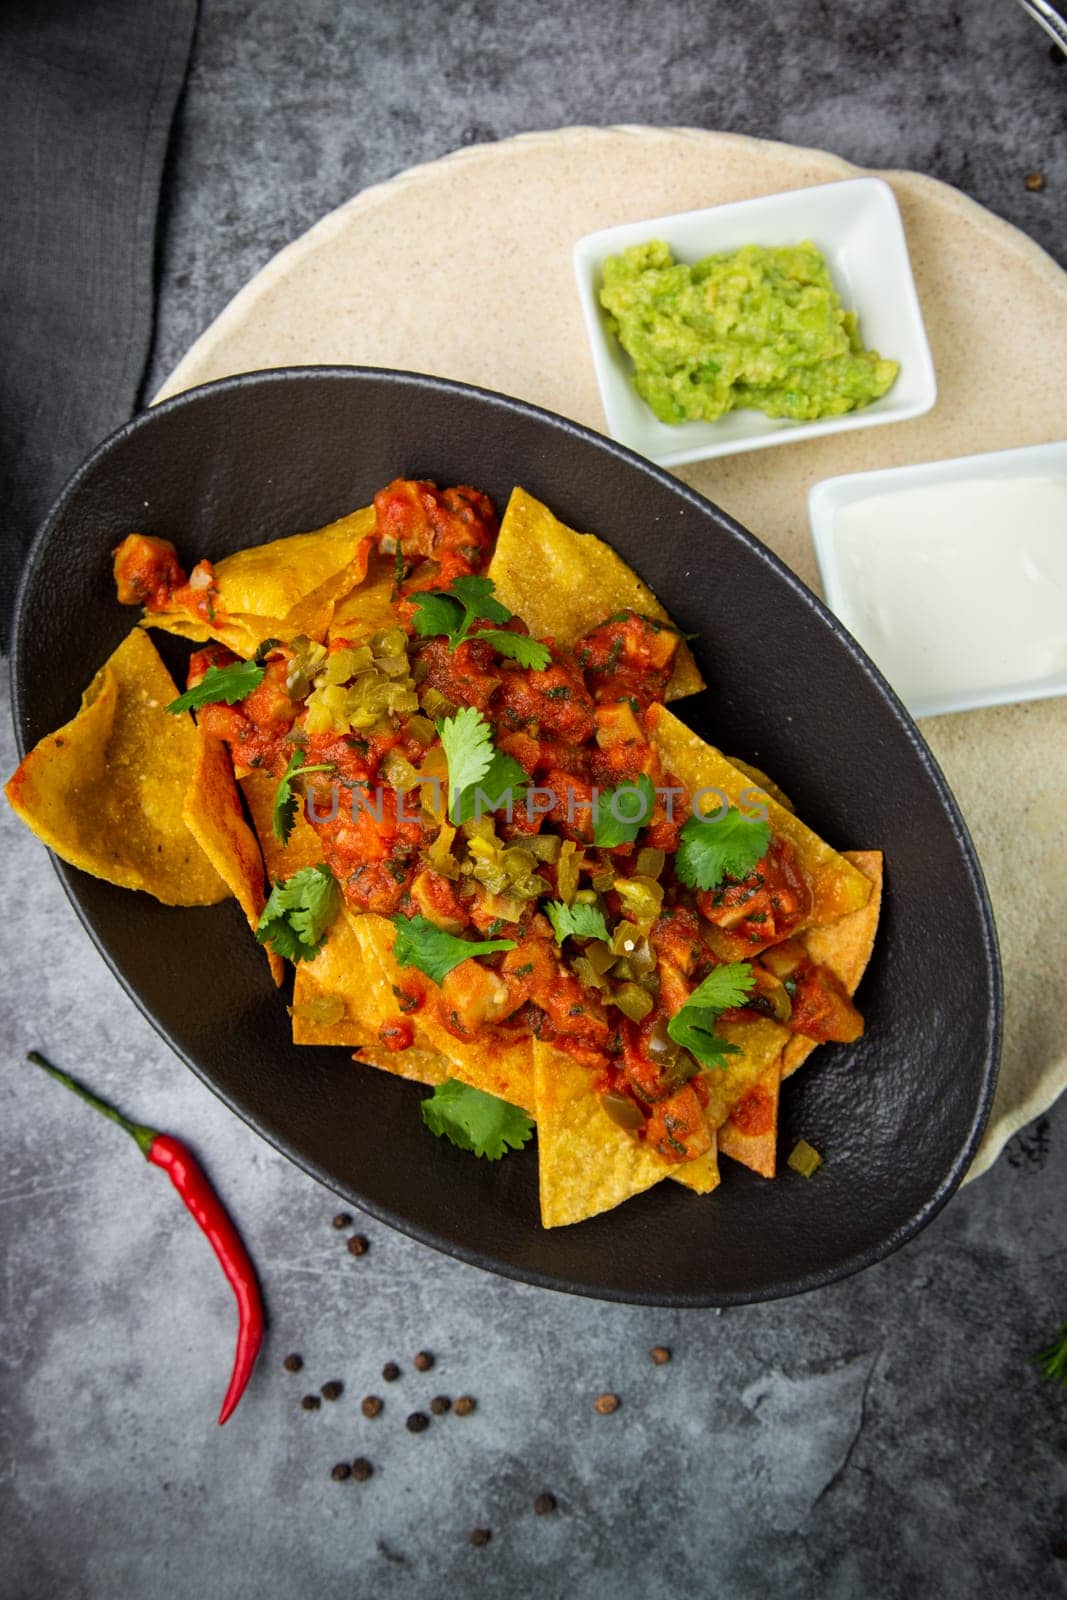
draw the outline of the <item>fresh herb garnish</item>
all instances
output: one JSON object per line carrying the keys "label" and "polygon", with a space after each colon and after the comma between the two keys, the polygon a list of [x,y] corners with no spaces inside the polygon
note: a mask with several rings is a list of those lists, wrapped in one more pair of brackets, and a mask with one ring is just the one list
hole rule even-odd
{"label": "fresh herb garnish", "polygon": [[1063,1387],[1067,1387],[1067,1322],[1059,1328],[1057,1336],[1050,1346],[1030,1357],[1031,1362],[1040,1368],[1045,1378]]}
{"label": "fresh herb garnish", "polygon": [[738,1053],[738,1048],[716,1034],[715,1029],[720,1013],[725,1010],[743,1005],[753,986],[754,980],[750,964],[743,962],[717,966],[689,997],[685,1004],[668,1022],[668,1035],[691,1054],[701,1066],[726,1069],[728,1055]]}
{"label": "fresh herb garnish", "polygon": [[340,909],[341,901],[338,886],[328,866],[321,865],[302,869],[288,879],[275,884],[256,928],[257,939],[281,956],[294,962],[314,958],[323,942],[327,931]]}
{"label": "fresh herb garnish", "polygon": [[683,826],[674,864],[677,876],[688,887],[704,890],[714,889],[725,877],[743,881],[767,851],[772,836],[768,822],[746,816],[731,805],[724,814],[713,818],[690,817]]}
{"label": "fresh herb garnish", "polygon": [[392,918],[396,931],[393,953],[397,966],[414,966],[439,986],[448,974],[464,960],[483,954],[514,949],[517,942],[506,939],[469,941],[447,932],[419,914],[410,919],[398,914]]}
{"label": "fresh herb garnish", "polygon": [[532,1120],[519,1108],[497,1097],[451,1079],[446,1079],[421,1105],[422,1120],[434,1135],[446,1137],[454,1146],[490,1160],[500,1159],[510,1150],[521,1149],[531,1138],[534,1126]]}
{"label": "fresh herb garnish", "polygon": [[292,789],[292,780],[299,776],[309,773],[334,770],[333,763],[301,765],[303,753],[298,749],[292,755],[275,793],[273,809],[273,831],[275,836],[283,845],[288,843],[295,821],[298,796]]}
{"label": "fresh herb garnish", "polygon": [[513,614],[493,596],[494,585],[491,579],[475,576],[456,577],[446,590],[432,590],[412,595],[410,599],[415,609],[413,621],[416,632],[422,637],[443,635],[448,638],[453,652],[464,641],[476,621],[482,618],[494,624],[507,622]]}
{"label": "fresh herb garnish", "polygon": [[222,668],[210,666],[201,681],[166,706],[166,712],[178,714],[212,703],[234,704],[243,700],[255,690],[263,680],[265,668],[253,660],[236,662]]}
{"label": "fresh herb garnish", "polygon": [[470,820],[476,816],[494,812],[524,798],[528,774],[515,759],[495,750],[492,760],[483,778],[473,785],[452,796],[452,821],[457,825]]}
{"label": "fresh herb garnish", "polygon": [[566,937],[597,939],[607,943],[611,942],[603,913],[597,907],[582,903],[576,903],[570,906],[560,901],[545,902],[542,907],[553,928],[557,942],[562,944]]}
{"label": "fresh herb garnish", "polygon": [[551,662],[551,652],[545,644],[526,635],[498,629],[479,629],[471,638],[485,641],[491,644],[499,654],[516,661],[520,666],[536,670],[544,670]]}
{"label": "fresh herb garnish", "polygon": [[482,619],[495,624],[507,623],[513,615],[494,595],[494,584],[490,578],[474,576],[463,576],[453,580],[446,590],[427,591],[410,597],[415,610],[413,621],[416,632],[423,637],[446,636],[453,652],[469,637],[482,639],[491,644],[498,652],[525,667],[543,670],[552,659],[548,647],[536,640],[495,627],[471,631],[476,621]]}
{"label": "fresh herb garnish", "polygon": [[638,833],[650,820],[655,803],[655,788],[647,774],[641,773],[635,782],[600,792],[597,798],[594,814],[594,844],[603,849],[635,842]]}
{"label": "fresh herb garnish", "polygon": [[436,726],[448,761],[449,813],[451,822],[456,825],[471,819],[476,811],[494,811],[511,796],[513,800],[520,797],[528,780],[525,770],[512,758],[494,749],[490,724],[473,707],[463,707],[452,717],[437,722]]}

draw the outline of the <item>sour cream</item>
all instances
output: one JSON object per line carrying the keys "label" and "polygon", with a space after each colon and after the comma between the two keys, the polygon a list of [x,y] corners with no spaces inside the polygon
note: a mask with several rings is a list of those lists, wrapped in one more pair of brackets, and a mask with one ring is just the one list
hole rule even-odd
{"label": "sour cream", "polygon": [[833,509],[830,540],[836,571],[831,604],[916,715],[1037,695],[1067,692],[1067,473],[1049,472],[1005,476],[992,472],[967,478],[921,481],[840,500]]}

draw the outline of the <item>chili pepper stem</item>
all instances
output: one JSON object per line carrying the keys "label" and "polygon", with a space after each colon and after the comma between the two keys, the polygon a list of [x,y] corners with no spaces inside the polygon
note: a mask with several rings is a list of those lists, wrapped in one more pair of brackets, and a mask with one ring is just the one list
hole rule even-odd
{"label": "chili pepper stem", "polygon": [[51,1063],[38,1052],[32,1049],[26,1056],[29,1061],[43,1070],[89,1104],[102,1115],[117,1124],[135,1140],[147,1160],[150,1156],[151,1148],[158,1136],[157,1130],[135,1123],[126,1117],[113,1106],[92,1092],[84,1085]]}

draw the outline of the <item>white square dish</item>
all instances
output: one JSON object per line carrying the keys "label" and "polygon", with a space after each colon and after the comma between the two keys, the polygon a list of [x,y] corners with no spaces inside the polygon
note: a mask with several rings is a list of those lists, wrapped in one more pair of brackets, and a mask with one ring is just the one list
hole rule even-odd
{"label": "white square dish", "polygon": [[809,521],[826,603],[868,652],[916,717],[1067,694],[1067,439],[1046,444],[826,479],[814,485],[808,496]]}
{"label": "white square dish", "polygon": [[[608,429],[613,438],[659,464],[668,467],[737,452],[910,419],[930,410],[936,399],[936,381],[896,200],[888,184],[877,178],[855,178],[675,215],[621,224],[580,238],[573,249],[574,266]],[[749,244],[773,247],[811,240],[823,254],[844,307],[858,314],[863,344],[900,363],[900,374],[886,395],[860,410],[809,422],[770,418],[754,410],[734,410],[714,422],[692,421],[674,425],[661,423],[633,388],[631,359],[608,330],[599,297],[604,261],[626,248],[655,239],[665,240],[678,260],[691,264],[709,254],[736,250]]]}

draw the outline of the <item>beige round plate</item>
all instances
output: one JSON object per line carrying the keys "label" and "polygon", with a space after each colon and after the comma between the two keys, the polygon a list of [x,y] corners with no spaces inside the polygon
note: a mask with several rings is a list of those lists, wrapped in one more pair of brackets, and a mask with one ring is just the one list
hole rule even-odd
{"label": "beige round plate", "polygon": [[[625,127],[569,129],[470,148],[361,193],[280,253],[242,290],[187,355],[156,398],[234,373],[278,366],[333,363],[394,367],[440,375],[516,395],[603,431],[603,419],[572,274],[571,250],[576,238],[602,226],[851,177],[858,169],[827,153],[716,133]],[[699,464],[678,473],[773,547],[809,584],[818,587],[804,504],[811,483],[828,475],[1042,442],[1061,436],[1063,380],[1067,367],[1067,275],[1024,235],[938,181],[914,174],[887,172],[901,208],[939,384],[937,408],[917,421]],[[964,810],[984,866],[1000,929],[1007,997],[1004,1060],[992,1119],[971,1175],[986,1169],[1011,1133],[1047,1107],[1067,1083],[1067,971],[1061,957],[1067,902],[1067,702],[1049,700],[927,720],[923,728]],[[835,841],[864,848],[878,840]]]}

